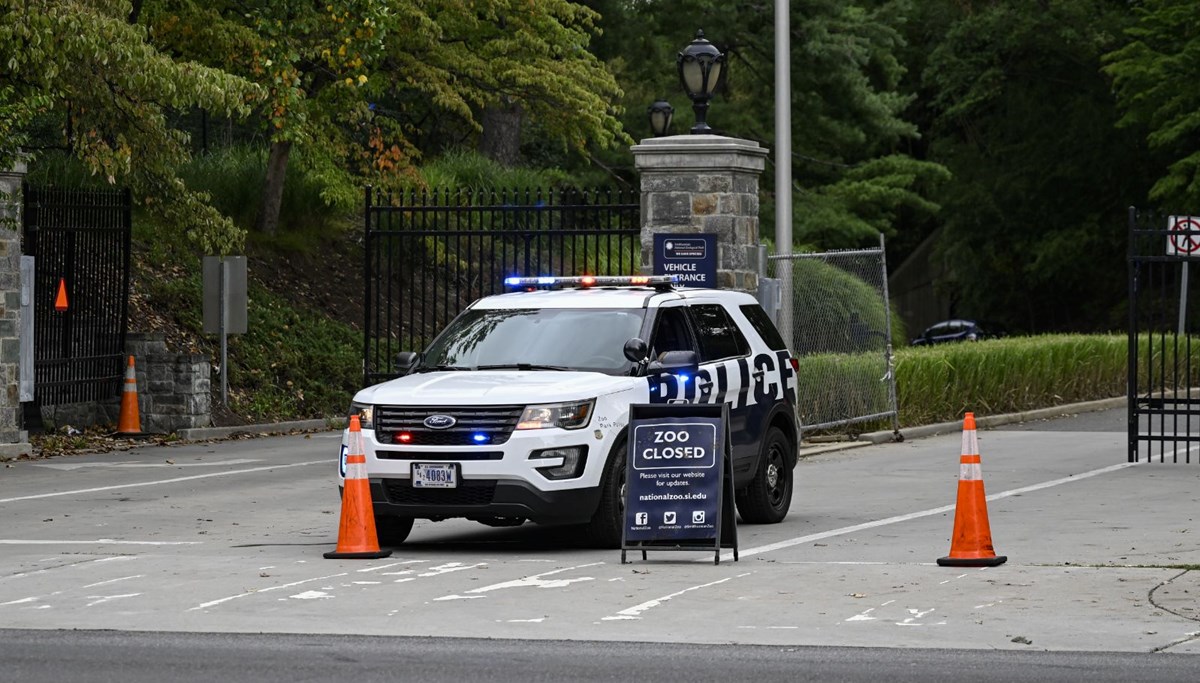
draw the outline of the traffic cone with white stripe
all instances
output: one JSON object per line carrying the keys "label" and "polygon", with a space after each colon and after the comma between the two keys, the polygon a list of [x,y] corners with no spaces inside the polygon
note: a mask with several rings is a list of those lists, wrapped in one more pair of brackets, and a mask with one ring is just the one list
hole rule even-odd
{"label": "traffic cone with white stripe", "polygon": [[142,435],[139,410],[134,356],[130,355],[128,359],[120,408],[117,435]]}
{"label": "traffic cone with white stripe", "polygon": [[391,550],[381,551],[378,542],[370,490],[366,469],[366,461],[359,416],[350,416],[349,433],[338,540],[336,550],[324,553],[326,559],[375,559],[391,556]]}
{"label": "traffic cone with white stripe", "polygon": [[997,556],[994,550],[989,525],[974,414],[969,412],[964,417],[959,481],[950,555],[936,560],[939,566],[971,567],[988,567],[1001,565],[1007,560],[1007,556]]}

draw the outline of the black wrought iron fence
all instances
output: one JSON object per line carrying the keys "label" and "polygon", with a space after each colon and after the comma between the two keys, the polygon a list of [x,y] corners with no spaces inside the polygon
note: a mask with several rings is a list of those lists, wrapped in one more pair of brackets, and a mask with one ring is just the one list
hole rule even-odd
{"label": "black wrought iron fence", "polygon": [[24,252],[35,257],[34,342],[35,401],[43,406],[98,400],[116,396],[121,386],[127,319],[131,225],[131,202],[128,190],[93,190],[24,186]]}
{"label": "black wrought iron fence", "polygon": [[395,354],[403,350],[421,351],[448,322],[475,299],[503,291],[503,279],[508,276],[636,274],[640,259],[640,199],[637,193],[611,189],[490,191],[449,190],[391,193],[368,189],[365,196],[364,380],[369,385],[395,376],[392,366]]}
{"label": "black wrought iron fence", "polygon": [[1129,236],[1128,421],[1128,460],[1187,463],[1200,461],[1200,334],[1200,218],[1182,215],[1172,216],[1129,208]]}

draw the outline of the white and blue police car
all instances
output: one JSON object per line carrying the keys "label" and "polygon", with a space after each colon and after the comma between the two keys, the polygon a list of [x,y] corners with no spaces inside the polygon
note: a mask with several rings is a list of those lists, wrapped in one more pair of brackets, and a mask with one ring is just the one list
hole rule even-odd
{"label": "white and blue police car", "polygon": [[[363,389],[354,396],[350,414],[359,415],[379,542],[394,546],[406,540],[416,519],[466,518],[498,527],[526,522],[579,525],[592,546],[616,547],[622,536],[627,426],[630,404],[664,402],[728,403],[737,511],[745,523],[777,523],[785,518],[791,503],[798,442],[796,411],[796,365],[774,324],[752,296],[734,291],[674,287],[670,276],[507,278],[506,284],[521,291],[485,297],[468,306],[421,354],[407,352],[397,355],[398,378]],[[343,435],[343,460],[349,433]]]}

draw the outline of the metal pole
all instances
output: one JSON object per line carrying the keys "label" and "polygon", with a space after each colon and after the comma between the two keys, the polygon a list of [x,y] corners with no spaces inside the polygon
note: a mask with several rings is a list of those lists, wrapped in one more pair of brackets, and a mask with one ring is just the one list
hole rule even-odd
{"label": "metal pole", "polygon": [[[790,57],[790,0],[775,0],[775,186],[776,208],[775,233],[775,251],[777,255],[791,255],[792,247],[791,100]],[[791,259],[780,259],[775,277],[780,279],[782,305],[780,312],[778,328],[789,348],[794,348],[792,275]]]}
{"label": "metal pole", "polygon": [[1177,336],[1181,337],[1185,335],[1186,314],[1188,293],[1189,273],[1189,264],[1186,260],[1182,262],[1182,269],[1180,285],[1180,297],[1178,317],[1178,329]]}
{"label": "metal pole", "polygon": [[227,406],[228,369],[227,346],[228,312],[228,269],[225,257],[221,255],[218,299],[220,308],[219,325],[221,369],[220,373],[221,381],[221,405]]}

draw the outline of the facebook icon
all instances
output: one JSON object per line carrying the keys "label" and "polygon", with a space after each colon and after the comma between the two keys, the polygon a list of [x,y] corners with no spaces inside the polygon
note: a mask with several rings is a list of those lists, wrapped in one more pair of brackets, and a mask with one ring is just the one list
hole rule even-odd
{"label": "facebook icon", "polygon": [[644,512],[639,512],[635,514],[635,524],[640,526],[648,524],[648,513]]}

